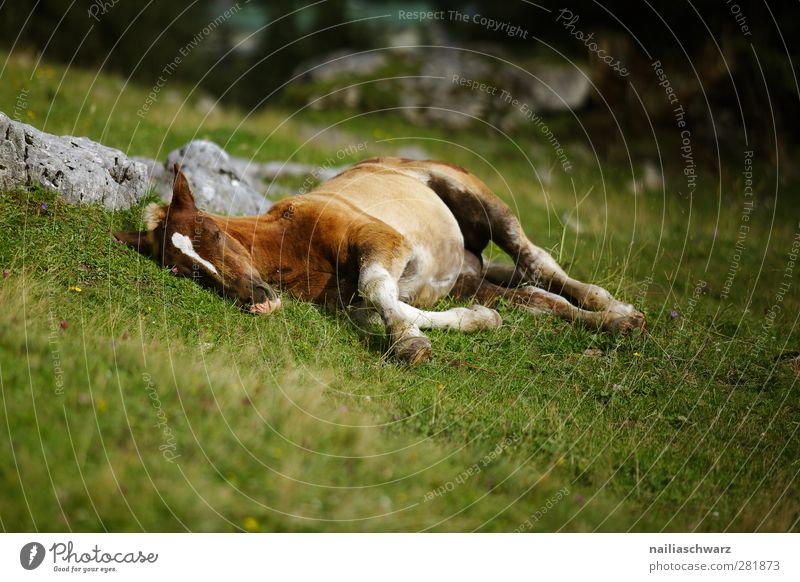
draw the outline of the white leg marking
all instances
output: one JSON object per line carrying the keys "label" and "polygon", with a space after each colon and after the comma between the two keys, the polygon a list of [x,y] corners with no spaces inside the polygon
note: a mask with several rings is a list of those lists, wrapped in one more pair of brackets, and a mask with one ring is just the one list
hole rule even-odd
{"label": "white leg marking", "polygon": [[398,284],[382,265],[372,265],[362,270],[360,286],[367,301],[376,307],[389,327],[401,322],[411,327],[412,331],[416,329],[448,329],[469,332],[481,329],[496,329],[503,323],[498,313],[494,310],[478,305],[467,308],[456,308],[441,312],[423,311],[399,300]]}
{"label": "white leg marking", "polygon": [[218,275],[217,269],[208,261],[199,256],[194,250],[191,240],[188,236],[176,232],[171,236],[172,244],[184,254],[202,265],[211,272]]}

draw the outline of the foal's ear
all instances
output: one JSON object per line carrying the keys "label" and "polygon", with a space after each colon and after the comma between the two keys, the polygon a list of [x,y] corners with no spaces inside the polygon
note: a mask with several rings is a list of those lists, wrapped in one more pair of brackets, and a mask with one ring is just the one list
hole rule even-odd
{"label": "foal's ear", "polygon": [[146,230],[147,231],[117,232],[113,234],[114,238],[136,250],[143,255],[149,257],[154,257],[154,236],[152,231]]}
{"label": "foal's ear", "polygon": [[180,169],[180,166],[177,162],[174,166],[175,178],[173,189],[173,195],[169,206],[174,209],[197,210],[195,203],[194,197],[189,186],[188,180],[184,174]]}

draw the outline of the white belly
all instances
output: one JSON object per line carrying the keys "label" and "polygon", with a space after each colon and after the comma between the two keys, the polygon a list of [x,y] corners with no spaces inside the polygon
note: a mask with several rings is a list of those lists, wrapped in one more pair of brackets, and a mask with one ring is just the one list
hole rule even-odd
{"label": "white belly", "polygon": [[464,255],[463,239],[444,241],[437,247],[430,247],[426,245],[415,244],[413,256],[406,271],[398,282],[401,301],[420,307],[431,306],[451,291],[461,271]]}
{"label": "white belly", "polygon": [[431,305],[449,293],[460,273],[464,256],[464,240],[456,219],[438,195],[419,179],[394,170],[378,171],[374,168],[361,168],[357,167],[324,183],[315,192],[340,197],[364,212],[386,223],[406,238],[412,244],[413,254],[406,270],[398,282],[401,300],[422,307]]}

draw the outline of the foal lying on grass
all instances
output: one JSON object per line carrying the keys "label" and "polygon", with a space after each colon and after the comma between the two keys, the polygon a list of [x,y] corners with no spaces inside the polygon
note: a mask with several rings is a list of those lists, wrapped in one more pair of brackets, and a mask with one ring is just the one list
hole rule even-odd
{"label": "foal lying on grass", "polygon": [[[313,192],[277,202],[266,214],[253,217],[214,216],[198,209],[186,178],[176,163],[173,197],[169,206],[149,205],[145,212],[147,231],[116,233],[118,239],[173,270],[248,306],[251,312],[269,314],[280,307],[279,291],[297,299],[340,308],[352,306],[354,315],[383,323],[390,339],[396,359],[415,364],[431,356],[431,344],[422,329],[446,329],[469,332],[499,328],[502,319],[492,307],[500,298],[535,312],[549,313],[599,329],[617,333],[643,327],[646,319],[634,307],[616,300],[605,288],[571,279],[547,252],[531,243],[508,207],[484,183],[460,167],[442,162],[383,157],[360,162],[319,186]],[[491,240],[512,257],[514,265],[486,263],[480,255]],[[480,304],[441,311],[426,310],[446,296],[475,300]]]}

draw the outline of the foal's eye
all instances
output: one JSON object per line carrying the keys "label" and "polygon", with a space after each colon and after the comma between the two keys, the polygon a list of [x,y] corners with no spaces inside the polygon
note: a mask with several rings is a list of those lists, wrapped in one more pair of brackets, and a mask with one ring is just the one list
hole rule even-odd
{"label": "foal's eye", "polygon": [[216,241],[220,241],[221,239],[221,232],[219,231],[215,231],[213,234],[213,239]]}

